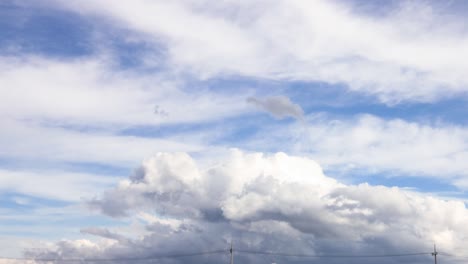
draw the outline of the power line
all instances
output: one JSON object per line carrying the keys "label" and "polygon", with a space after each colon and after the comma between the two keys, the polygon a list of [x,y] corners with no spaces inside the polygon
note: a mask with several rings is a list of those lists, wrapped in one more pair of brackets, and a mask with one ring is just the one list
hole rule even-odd
{"label": "power line", "polygon": [[259,251],[241,250],[236,250],[236,252],[247,254],[266,255],[276,256],[291,257],[314,258],[374,258],[397,257],[402,257],[413,256],[428,255],[428,256],[432,253],[422,252],[413,253],[391,254],[384,254],[358,255],[320,255],[298,254],[281,253],[273,252]]}
{"label": "power line", "polygon": [[460,255],[456,256],[458,255],[454,255],[442,252],[438,252],[438,255],[446,256],[451,258],[464,259],[468,259],[468,256],[465,255],[465,256]]}
{"label": "power line", "polygon": [[62,258],[16,258],[0,257],[0,259],[13,260],[20,260],[43,261],[53,261],[70,262],[83,261],[98,262],[103,261],[101,262],[112,261],[130,261],[145,260],[149,260],[169,258],[176,258],[189,257],[207,255],[211,255],[223,253],[226,253],[226,250],[217,250],[215,251],[198,252],[192,253],[173,254],[163,255],[156,255],[144,257],[120,258]]}
{"label": "power line", "polygon": [[[392,254],[376,254],[354,255],[323,255],[301,254],[296,254],[277,252],[264,251],[240,250],[230,248],[228,249],[211,251],[187,253],[160,255],[155,255],[143,257],[112,258],[18,258],[0,257],[0,259],[14,260],[46,261],[69,262],[86,261],[93,262],[128,261],[149,260],[169,258],[196,257],[195,256],[211,255],[224,253],[231,254],[235,252],[243,254],[264,255],[287,257],[310,258],[383,258],[400,257],[421,256],[425,255],[429,256],[433,253],[423,252],[404,253]],[[443,255],[450,255],[441,253]]]}

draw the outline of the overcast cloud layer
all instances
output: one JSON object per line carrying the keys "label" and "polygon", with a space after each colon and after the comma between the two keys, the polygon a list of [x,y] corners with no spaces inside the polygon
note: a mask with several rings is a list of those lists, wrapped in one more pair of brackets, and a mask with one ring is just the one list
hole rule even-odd
{"label": "overcast cloud layer", "polygon": [[[433,260],[429,253],[436,242],[442,263],[456,263],[468,253],[463,246],[467,236],[468,144],[467,100],[468,36],[464,1],[304,1],[299,0],[219,1],[118,1],[6,0],[0,4],[0,263],[19,263],[1,257],[52,258],[121,258],[129,262],[190,263],[229,263],[229,242],[234,242],[236,263],[340,263],[349,262],[421,263]],[[398,258],[328,259],[308,259],[242,253],[238,250],[262,251],[315,255],[362,255],[424,252],[428,254]],[[151,260],[129,259],[217,251],[211,255]]]}

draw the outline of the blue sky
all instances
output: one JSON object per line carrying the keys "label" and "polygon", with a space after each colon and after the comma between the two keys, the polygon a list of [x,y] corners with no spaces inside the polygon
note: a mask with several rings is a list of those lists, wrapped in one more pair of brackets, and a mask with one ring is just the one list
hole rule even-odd
{"label": "blue sky", "polygon": [[[461,223],[467,219],[468,177],[467,79],[468,33],[464,20],[465,1],[436,2],[426,1],[261,1],[249,2],[225,1],[64,1],[56,0],[26,1],[7,0],[0,3],[0,239],[12,243],[0,243],[0,257],[19,257],[30,248],[41,248],[42,255],[113,257],[119,247],[129,254],[150,254],[136,250],[138,246],[160,247],[159,253],[196,244],[196,230],[204,230],[198,249],[207,249],[209,243],[224,243],[231,239],[241,246],[250,246],[257,250],[328,253],[337,250],[363,254],[378,247],[382,252],[420,251],[435,242],[451,253],[459,252],[468,231]],[[330,241],[348,241],[353,246],[337,249]],[[429,219],[435,211],[444,211],[447,217],[437,221]],[[258,263],[258,259],[244,258],[245,263]],[[305,203],[305,198],[313,200],[317,207]],[[423,222],[420,227],[411,227],[415,221]]]}

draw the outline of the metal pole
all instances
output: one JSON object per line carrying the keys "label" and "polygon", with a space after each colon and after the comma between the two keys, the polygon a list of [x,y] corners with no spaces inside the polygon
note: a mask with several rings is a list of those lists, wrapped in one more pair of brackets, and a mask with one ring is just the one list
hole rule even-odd
{"label": "metal pole", "polygon": [[436,250],[436,246],[434,243],[434,252],[430,254],[432,254],[433,257],[434,255],[434,263],[437,264],[437,256],[438,252]]}
{"label": "metal pole", "polygon": [[230,264],[234,264],[233,257],[233,249],[232,242],[231,240],[230,251]]}

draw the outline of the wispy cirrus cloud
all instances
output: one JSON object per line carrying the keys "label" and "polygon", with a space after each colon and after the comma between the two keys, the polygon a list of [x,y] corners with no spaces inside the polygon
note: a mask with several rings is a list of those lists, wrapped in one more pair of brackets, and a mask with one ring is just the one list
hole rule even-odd
{"label": "wispy cirrus cloud", "polygon": [[[155,125],[163,123],[184,123],[206,121],[237,114],[246,107],[238,104],[246,95],[229,96],[200,94],[184,92],[184,83],[168,78],[165,72],[157,74],[141,74],[134,71],[114,70],[105,58],[90,58],[66,61],[43,58],[29,58],[0,57],[0,83],[2,91],[0,114],[10,118],[43,120],[61,124],[96,126],[108,126]],[[163,116],[159,115],[154,112],[156,105],[171,115]]]}
{"label": "wispy cirrus cloud", "polygon": [[467,80],[464,71],[467,62],[462,59],[467,52],[468,35],[463,28],[463,18],[444,14],[425,2],[395,4],[383,17],[375,17],[354,13],[352,8],[339,1],[280,1],[252,3],[224,2],[216,3],[174,1],[170,3],[157,1],[149,3],[145,1],[120,2],[110,5],[105,2],[82,1],[78,3],[56,1],[62,6],[84,15],[99,15],[114,20],[117,27],[123,27],[147,34],[147,39],[160,43],[168,47],[168,59],[175,69],[185,69],[206,78],[229,74],[261,77],[275,79],[309,80],[344,84],[351,90],[375,95],[383,102],[391,104],[403,101],[436,101],[442,98],[466,93]]}
{"label": "wispy cirrus cloud", "polygon": [[110,177],[104,177],[101,175],[95,175],[87,173],[74,173],[56,170],[56,171],[7,170],[6,170],[0,168],[0,192],[7,192],[26,195],[33,197],[47,198],[54,200],[70,202],[78,202],[83,199],[91,197],[97,192],[114,184],[116,178]]}

